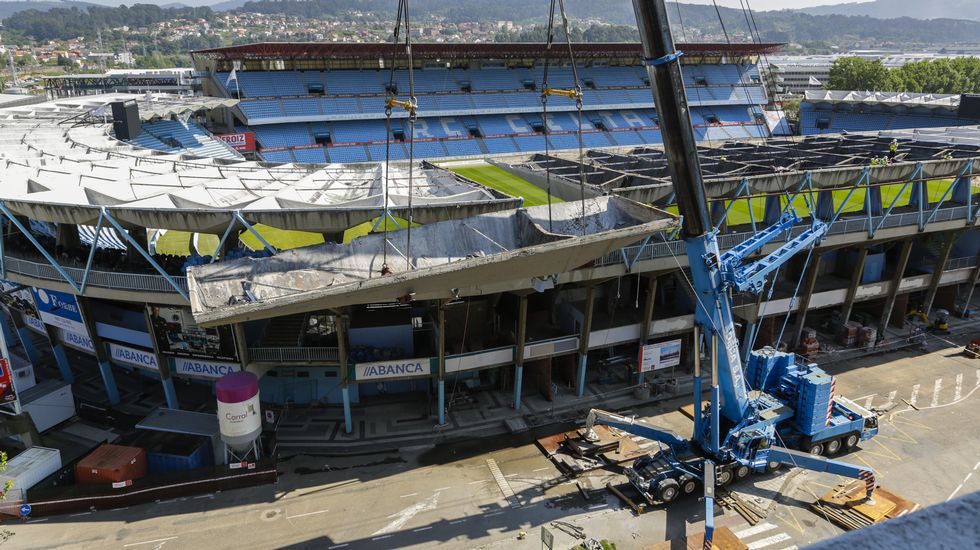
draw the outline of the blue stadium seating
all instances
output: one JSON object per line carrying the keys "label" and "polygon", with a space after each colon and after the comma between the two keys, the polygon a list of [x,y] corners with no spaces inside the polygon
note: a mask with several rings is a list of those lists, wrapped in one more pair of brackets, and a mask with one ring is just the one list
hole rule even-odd
{"label": "blue stadium seating", "polygon": [[294,158],[300,163],[326,163],[326,157],[323,148],[295,149],[293,151]]}
{"label": "blue stadium seating", "polygon": [[283,150],[281,151],[266,151],[262,153],[262,157],[266,160],[272,162],[279,162],[288,163],[295,162],[291,150]]}
{"label": "blue stadium seating", "polygon": [[443,142],[446,150],[447,156],[453,157],[458,156],[472,156],[484,154],[478,141],[474,139],[463,139],[461,140],[450,140]]}
{"label": "blue stadium seating", "polygon": [[333,147],[329,148],[327,152],[330,162],[341,163],[364,162],[371,160],[368,156],[367,152],[364,146],[356,145],[358,146],[351,146]]}
{"label": "blue stadium seating", "polygon": [[853,132],[959,126],[976,124],[980,121],[956,117],[952,112],[919,113],[915,112],[910,113],[888,110],[878,110],[861,112],[845,109],[816,108],[811,104],[805,103],[801,105],[800,122],[800,132],[804,135],[814,135],[824,133],[839,133],[843,131]]}
{"label": "blue stadium seating", "polygon": [[[196,123],[188,121],[160,120],[142,124],[143,132],[132,142],[145,147],[171,152],[181,151],[199,156],[230,159],[242,159],[241,155],[223,141],[213,138],[208,131]],[[155,141],[149,137],[143,136],[151,136]]]}

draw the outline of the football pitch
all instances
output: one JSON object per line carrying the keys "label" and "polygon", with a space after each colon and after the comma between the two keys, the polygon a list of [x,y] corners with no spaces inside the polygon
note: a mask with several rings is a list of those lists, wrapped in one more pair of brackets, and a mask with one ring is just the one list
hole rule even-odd
{"label": "football pitch", "polygon": [[[514,197],[520,197],[524,199],[524,206],[529,207],[547,204],[547,195],[546,191],[498,167],[484,163],[455,167],[451,167],[450,170],[462,176],[507,194]],[[552,203],[563,202],[560,198],[552,196]]]}
{"label": "football pitch", "polygon": [[[516,197],[523,197],[525,207],[547,204],[547,193],[542,189],[495,166],[483,163],[449,168],[454,172],[479,183]],[[285,230],[257,223],[254,228],[265,240],[278,249],[285,250],[324,243],[322,234],[293,230]],[[728,225],[733,226],[751,223],[753,218],[759,224],[765,217],[765,197],[756,197],[749,199],[738,199],[733,206],[729,200],[725,202],[726,208],[730,206]],[[190,254],[193,234],[185,231],[169,230],[157,240],[156,253],[186,256]],[[863,210],[866,188],[858,188],[848,197],[849,190],[833,191],[835,212],[844,202],[843,214]],[[942,198],[951,182],[950,180],[935,180],[928,183],[929,203],[936,203]],[[201,233],[198,237],[198,251],[206,256],[216,249],[220,236]],[[344,244],[369,233],[377,219],[350,228],[344,232]],[[903,184],[882,186],[882,196],[883,210],[887,208],[902,190]],[[800,217],[807,217],[810,213],[808,202],[811,198],[802,194],[793,199],[793,207]],[[253,251],[262,248],[261,242],[250,232],[245,231],[240,238]],[[908,205],[911,194],[910,185],[895,202],[896,208]],[[388,231],[395,231],[407,227],[407,221],[396,217],[398,225],[387,220]],[[677,214],[677,206],[670,206],[667,211]],[[780,199],[780,208],[786,207],[786,197]],[[553,202],[562,202],[560,198],[552,196]],[[817,200],[814,192],[812,200]],[[384,229],[379,225],[378,230]]]}

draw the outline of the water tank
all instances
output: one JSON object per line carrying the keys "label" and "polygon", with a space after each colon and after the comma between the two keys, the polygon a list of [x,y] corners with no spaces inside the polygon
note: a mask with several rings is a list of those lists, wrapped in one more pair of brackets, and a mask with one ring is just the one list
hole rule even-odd
{"label": "water tank", "polygon": [[231,448],[237,450],[247,449],[262,431],[262,418],[260,408],[258,379],[254,374],[246,372],[236,372],[225,375],[216,382],[217,409],[221,439]]}

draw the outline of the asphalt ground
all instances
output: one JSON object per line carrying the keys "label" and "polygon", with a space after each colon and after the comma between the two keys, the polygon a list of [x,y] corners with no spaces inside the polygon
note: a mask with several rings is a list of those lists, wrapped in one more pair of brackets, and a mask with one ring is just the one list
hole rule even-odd
{"label": "asphalt ground", "polygon": [[[462,444],[348,458],[299,456],[283,459],[279,484],[117,509],[7,523],[14,536],[4,544],[12,548],[316,548],[320,549],[455,548],[541,548],[540,528],[546,526],[555,534],[555,548],[570,548],[577,539],[550,522],[563,521],[583,529],[587,536],[615,542],[618,549],[632,549],[703,530],[703,504],[694,497],[637,517],[610,495],[586,502],[572,481],[564,478],[527,438],[509,436],[476,440]],[[837,377],[837,392],[882,412],[878,437],[840,459],[872,466],[884,487],[925,507],[980,488],[980,406],[980,361],[963,355],[959,346],[971,337],[965,336],[950,342],[930,336],[925,353],[910,350],[869,357],[828,367]],[[778,496],[768,518],[754,527],[732,512],[715,507],[716,525],[727,525],[754,550],[777,550],[798,547],[842,533],[840,529],[809,510],[807,504],[841,480],[837,476],[802,472]],[[634,411],[651,423],[684,430],[688,421],[673,409],[681,400]],[[615,473],[599,473],[596,482],[621,480]],[[929,548],[928,533],[916,547]],[[762,477],[741,481],[762,486]]]}

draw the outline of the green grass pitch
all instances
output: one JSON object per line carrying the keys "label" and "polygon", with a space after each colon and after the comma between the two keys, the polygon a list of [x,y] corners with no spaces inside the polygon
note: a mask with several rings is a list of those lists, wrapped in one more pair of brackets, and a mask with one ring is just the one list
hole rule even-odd
{"label": "green grass pitch", "polygon": [[[449,168],[454,172],[462,176],[512,196],[524,198],[524,207],[537,206],[547,204],[547,195],[546,191],[498,167],[484,163]],[[558,197],[552,196],[552,203],[563,202]]]}

